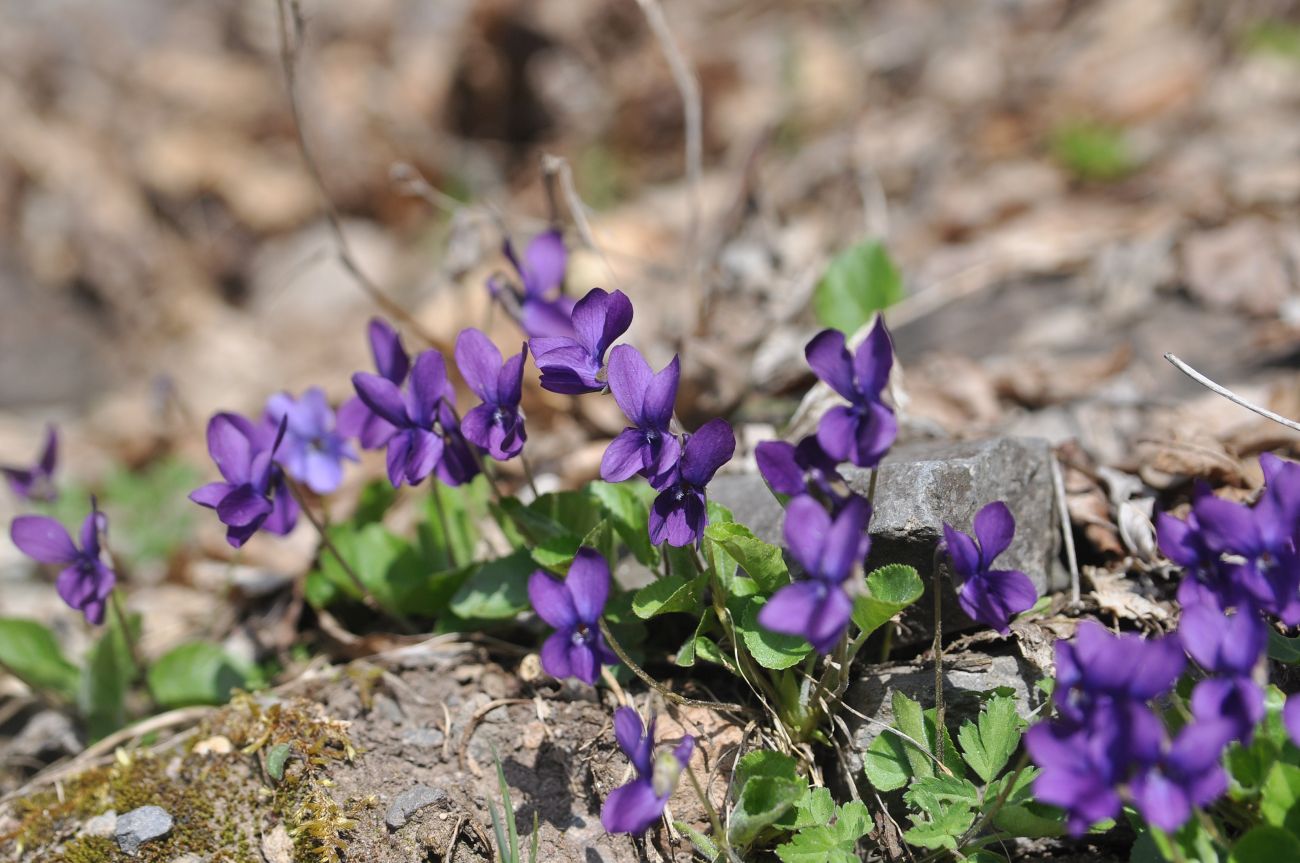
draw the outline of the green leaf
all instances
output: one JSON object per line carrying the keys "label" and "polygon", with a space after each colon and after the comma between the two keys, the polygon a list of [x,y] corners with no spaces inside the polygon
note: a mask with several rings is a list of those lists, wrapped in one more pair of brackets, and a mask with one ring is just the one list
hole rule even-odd
{"label": "green leaf", "polygon": [[691,667],[695,664],[697,652],[697,639],[717,620],[716,615],[711,606],[703,612],[692,635],[685,641],[676,653],[674,661],[679,667]]}
{"label": "green leaf", "polygon": [[850,336],[870,320],[872,315],[903,299],[904,293],[901,277],[882,244],[874,240],[868,240],[843,251],[831,261],[815,288],[812,300],[815,316],[822,327],[832,327]]}
{"label": "green leaf", "polygon": [[890,730],[885,730],[870,743],[864,758],[864,766],[866,774],[873,787],[882,792],[895,790],[904,787],[913,776],[907,752],[908,744]]}
{"label": "green leaf", "polygon": [[76,696],[80,674],[79,670],[66,659],[53,633],[38,622],[19,618],[0,618],[0,665],[36,690],[53,692],[70,701]]}
{"label": "green leaf", "polygon": [[997,828],[1018,837],[1031,838],[1046,838],[1063,836],[1067,832],[1060,811],[1038,804],[1004,804],[994,815],[992,822]]}
{"label": "green leaf", "polygon": [[763,776],[787,779],[791,781],[799,781],[798,763],[794,758],[774,751],[764,750],[757,750],[744,755],[736,765],[735,782],[737,786],[741,786],[750,779]]}
{"label": "green leaf", "polygon": [[792,827],[797,828],[823,826],[830,823],[836,809],[833,797],[829,789],[822,787],[812,789],[796,803],[797,817]]}
{"label": "green leaf", "polygon": [[546,540],[532,549],[531,554],[533,560],[540,566],[556,574],[562,574],[566,572],[582,542],[580,537],[568,534],[564,534]]}
{"label": "green leaf", "polygon": [[482,564],[471,573],[452,598],[449,605],[451,611],[462,619],[497,620],[509,618],[527,609],[530,605],[527,589],[528,579],[534,569],[533,561],[527,550],[519,550],[505,557]]}
{"label": "green leaf", "polygon": [[1232,848],[1228,859],[1229,863],[1279,863],[1283,861],[1300,860],[1300,838],[1282,828],[1270,825],[1257,826],[1240,838]]}
{"label": "green leaf", "polygon": [[709,525],[705,533],[706,537],[722,548],[759,586],[764,593],[770,594],[791,581],[780,547],[759,540],[746,526],[731,522],[723,522]]}
{"label": "green leaf", "polygon": [[1300,767],[1279,761],[1272,765],[1263,784],[1260,806],[1260,811],[1266,823],[1279,827],[1284,827],[1294,834],[1300,835],[1300,810],[1296,807],[1300,799]]}
{"label": "green leaf", "polygon": [[1268,658],[1287,664],[1300,664],[1300,637],[1291,638],[1283,636],[1270,627],[1268,631]]}
{"label": "green leaf", "polygon": [[788,668],[801,662],[812,650],[808,642],[800,637],[770,632],[759,624],[758,617],[764,601],[756,597],[733,597],[728,602],[745,647],[752,657],[765,668],[777,670]]}
{"label": "green leaf", "polygon": [[395,500],[398,492],[392,486],[390,482],[384,479],[377,479],[368,483],[363,487],[355,510],[350,520],[353,525],[360,526],[381,521]]}
{"label": "green leaf", "polygon": [[677,830],[687,836],[698,852],[711,862],[719,859],[721,855],[719,850],[711,839],[684,822],[675,821],[674,825]]}
{"label": "green leaf", "polygon": [[749,778],[741,787],[736,803],[732,808],[727,837],[733,845],[748,847],[765,828],[769,827],[793,808],[795,803],[806,790],[806,786],[799,780],[770,775],[758,775]]}
{"label": "green leaf", "polygon": [[[139,565],[149,562],[163,562],[189,541],[197,510],[191,506],[179,506],[175,504],[202,482],[202,476],[192,465],[179,459],[167,457],[154,461],[142,469],[117,468],[105,479],[101,498],[108,503],[115,552]],[[74,498],[84,503],[85,496]]]}
{"label": "green leaf", "polygon": [[916,780],[903,795],[906,802],[915,808],[924,812],[936,811],[947,805],[958,804],[974,807],[980,805],[979,790],[974,784],[963,778],[945,775],[939,775]]}
{"label": "green leaf", "polygon": [[648,619],[665,613],[693,611],[698,612],[700,605],[700,592],[703,586],[703,580],[697,577],[689,580],[679,575],[672,575],[656,580],[637,591],[633,599],[633,611],[639,618]]}
{"label": "green leaf", "polygon": [[597,481],[588,485],[591,494],[599,501],[605,516],[638,562],[650,568],[657,566],[659,561],[659,552],[649,541],[648,528],[649,506],[653,491],[648,484],[641,482],[608,483]]}
{"label": "green leaf", "polygon": [[473,562],[479,539],[478,525],[487,514],[488,482],[481,474],[471,482],[457,487],[450,487],[433,479],[425,506],[425,517],[418,527],[418,536],[421,554],[430,570],[453,570]]}
{"label": "green leaf", "polygon": [[192,642],[178,646],[162,656],[147,671],[147,682],[155,700],[161,707],[172,708],[203,704],[222,704],[228,700],[231,690],[246,685],[246,674],[219,645],[206,642]]}
{"label": "green leaf", "polygon": [[903,834],[903,838],[910,844],[931,849],[945,848],[951,851],[957,851],[957,841],[974,822],[975,814],[970,807],[960,804],[953,804],[929,810],[930,819],[914,821],[914,826]]}
{"label": "green leaf", "polygon": [[287,743],[280,743],[273,746],[268,750],[266,762],[266,769],[269,776],[277,782],[282,781],[287,762],[292,753],[292,746]]}
{"label": "green leaf", "polygon": [[873,826],[865,805],[856,801],[840,806],[834,823],[830,824],[830,812],[820,825],[803,827],[786,843],[775,848],[778,858],[785,863],[860,863],[855,849],[860,838],[870,832]]}
{"label": "green leaf", "polygon": [[696,658],[722,666],[735,675],[739,673],[732,656],[723,652],[719,646],[710,638],[703,636],[696,636]]}
{"label": "green leaf", "polygon": [[934,766],[928,750],[920,748],[917,744],[924,746],[931,743],[927,738],[927,730],[925,722],[924,712],[918,703],[899,691],[894,691],[891,702],[894,713],[894,724],[911,742],[904,740],[905,751],[912,776],[920,778],[934,776]]}
{"label": "green leaf", "polygon": [[1001,772],[1019,744],[1023,722],[1018,715],[1014,698],[998,696],[987,701],[978,717],[978,724],[967,721],[963,723],[958,733],[964,759],[981,779],[986,783],[990,782]]}
{"label": "green leaf", "polygon": [[138,633],[139,626],[138,615],[125,625],[110,604],[105,626],[100,637],[89,650],[78,696],[78,707],[85,718],[89,735],[93,740],[97,740],[122,727],[126,722],[125,699],[131,683],[137,676],[124,626],[129,624],[134,632]]}
{"label": "green leaf", "polygon": [[875,570],[866,577],[867,590],[855,598],[852,616],[854,622],[864,634],[873,632],[900,612],[920,599],[924,591],[924,585],[914,567],[902,564],[889,564]]}
{"label": "green leaf", "polygon": [[1119,179],[1138,167],[1123,131],[1116,127],[1091,121],[1073,121],[1060,126],[1051,136],[1051,150],[1055,159],[1078,179],[1086,181],[1107,181]]}

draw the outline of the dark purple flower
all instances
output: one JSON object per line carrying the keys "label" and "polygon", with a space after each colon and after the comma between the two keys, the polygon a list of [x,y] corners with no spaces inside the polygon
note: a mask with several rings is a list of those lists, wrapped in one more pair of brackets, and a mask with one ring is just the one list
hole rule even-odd
{"label": "dark purple flower", "polygon": [[602,457],[601,478],[608,482],[621,482],[640,472],[658,489],[681,457],[681,444],[669,430],[680,376],[680,364],[677,356],[658,373],[654,373],[639,351],[629,345],[618,345],[611,353],[609,364],[609,387],[616,401],[633,426],[625,429],[610,444]]}
{"label": "dark purple flower", "polygon": [[1183,606],[1177,633],[1185,650],[1199,664],[1210,673],[1232,675],[1249,675],[1267,647],[1268,628],[1263,619],[1251,608],[1227,615],[1209,600]]}
{"label": "dark purple flower", "polygon": [[615,711],[614,726],[616,739],[636,770],[636,778],[611,792],[602,807],[601,822],[609,833],[643,834],[661,815],[681,775],[687,768],[694,746],[694,738],[687,734],[674,749],[656,754],[654,750],[655,720],[651,719],[648,729],[644,727],[639,715],[633,708],[623,707]]}
{"label": "dark purple flower", "polygon": [[601,391],[606,387],[602,372],[604,368],[605,354],[611,344],[629,328],[633,315],[632,306],[626,295],[616,289],[612,294],[596,287],[576,303],[572,312],[573,337],[536,337],[531,339],[529,347],[541,372],[540,386],[550,391],[563,394],[578,394]]}
{"label": "dark purple flower", "polygon": [[1105,697],[1144,702],[1168,691],[1184,670],[1187,661],[1176,636],[1148,639],[1132,634],[1114,635],[1094,621],[1084,621],[1079,624],[1073,641],[1058,641],[1056,645],[1056,701],[1062,712],[1071,712],[1071,694],[1087,698]]}
{"label": "dark purple flower", "polygon": [[459,420],[454,409],[454,392],[449,389],[447,395],[439,405],[439,427],[443,444],[442,456],[437,465],[437,474],[440,480],[449,486],[458,486],[474,478],[479,472],[479,461],[472,446],[461,433]]}
{"label": "dark purple flower", "polygon": [[107,529],[107,518],[99,513],[92,497],[91,511],[84,521],[80,533],[81,549],[77,548],[66,529],[51,517],[30,515],[17,517],[11,524],[11,538],[15,546],[37,562],[64,566],[56,581],[56,588],[61,598],[72,608],[82,612],[89,624],[103,623],[106,603],[117,579],[113,570],[101,561],[99,534]]}
{"label": "dark purple flower", "polygon": [[[520,325],[529,337],[575,337],[571,318],[574,300],[562,293],[567,256],[561,233],[557,230],[549,230],[534,237],[525,250],[521,261],[509,240],[505,242],[503,251],[515,269],[522,284],[522,291],[514,291]],[[499,298],[502,292],[510,289],[501,281],[494,278],[488,281],[489,290],[495,298]]]}
{"label": "dark purple flower", "polygon": [[523,370],[529,347],[525,343],[520,353],[503,362],[501,353],[485,334],[475,328],[467,328],[459,334],[455,348],[455,360],[463,378],[482,403],[467,413],[460,423],[461,432],[467,440],[486,450],[494,459],[500,461],[512,458],[522,452],[526,439],[524,420],[519,408],[522,392]]}
{"label": "dark purple flower", "polygon": [[207,484],[191,493],[189,499],[203,506],[215,509],[221,522],[227,526],[227,542],[237,549],[261,528],[278,535],[288,534],[296,524],[299,510],[286,485],[282,469],[275,464],[275,457],[284,437],[286,423],[282,422],[271,437],[240,415],[222,412],[213,416],[208,424],[207,435],[209,453],[225,481]]}
{"label": "dark purple flower", "polygon": [[973,519],[974,539],[944,523],[946,550],[952,561],[955,575],[959,581],[958,600],[963,611],[972,619],[987,625],[1005,635],[1009,632],[1009,623],[1012,616],[1033,606],[1037,599],[1037,592],[1029,578],[1017,570],[991,570],[994,559],[1010,545],[1015,531],[1014,517],[1004,503],[995,501],[982,508]]}
{"label": "dark purple flower", "polygon": [[1248,676],[1240,675],[1212,678],[1200,681],[1193,690],[1191,702],[1192,713],[1198,721],[1229,723],[1233,730],[1229,737],[1249,745],[1256,727],[1266,714],[1263,689]]}
{"label": "dark purple flower", "polygon": [[824,451],[838,461],[849,461],[860,467],[876,467],[897,436],[897,422],[893,411],[881,402],[882,393],[888,382],[893,360],[892,341],[881,317],[853,356],[848,353],[843,332],[826,329],[811,340],[805,350],[807,361],[816,375],[850,403],[846,406],[834,406],[820,419],[817,436]]}
{"label": "dark purple flower", "polygon": [[35,463],[29,467],[9,466],[0,466],[0,474],[4,475],[14,494],[23,500],[49,502],[57,499],[57,491],[52,481],[57,462],[58,444],[57,430],[52,424],[46,428],[46,435],[43,448]]}
{"label": "dark purple flower", "polygon": [[808,577],[780,588],[765,604],[758,614],[758,622],[769,631],[804,637],[820,654],[830,653],[848,627],[853,603],[842,587],[855,566],[866,557],[870,542],[866,529],[871,515],[870,505],[864,498],[853,496],[834,519],[809,495],[801,495],[792,499],[787,507],[784,526],[785,545]]}
{"label": "dark purple flower", "polygon": [[815,435],[805,436],[797,445],[782,441],[766,441],[757,445],[755,456],[760,473],[775,493],[793,496],[808,492],[817,495],[829,503],[833,514],[853,497],[841,488],[842,480],[838,472],[838,462],[824,451]]}
{"label": "dark purple flower", "polygon": [[592,686],[600,673],[601,665],[615,665],[618,660],[606,644],[600,629],[600,622],[610,589],[610,573],[607,562],[599,552],[589,548],[580,548],[576,555],[562,583],[539,569],[531,575],[528,586],[530,600],[538,615],[557,630],[545,640],[540,656],[542,665],[546,673],[558,679],[575,677]]}
{"label": "dark purple flower", "polygon": [[443,402],[452,398],[452,390],[448,381],[443,357],[438,351],[430,349],[417,356],[404,391],[387,378],[368,373],[354,373],[352,380],[358,395],[371,410],[395,429],[387,444],[387,471],[393,487],[399,487],[403,482],[416,485],[433,472],[444,454],[444,439],[433,430]]}
{"label": "dark purple flower", "polygon": [[1193,807],[1207,806],[1225,793],[1228,785],[1227,775],[1220,761],[1223,748],[1234,738],[1234,727],[1228,722],[1198,720],[1185,727],[1160,759],[1157,765],[1136,776],[1131,783],[1130,790],[1135,806],[1148,823],[1168,833],[1176,832],[1191,816]]}
{"label": "dark purple flower", "polygon": [[267,422],[277,429],[282,420],[286,423],[286,434],[276,458],[289,476],[301,482],[317,494],[329,494],[337,490],[343,481],[343,460],[358,461],[358,456],[349,441],[335,429],[335,417],[322,390],[317,387],[309,388],[298,401],[283,393],[272,396],[266,404]]}
{"label": "dark purple flower", "polygon": [[670,546],[684,546],[701,540],[708,521],[707,511],[706,486],[718,469],[732,458],[735,448],[735,438],[731,426],[719,417],[707,423],[687,438],[676,468],[653,503],[649,517],[650,542],[657,545],[666,540]]}
{"label": "dark purple flower", "polygon": [[[395,427],[369,408],[359,396],[353,396],[342,405],[338,412],[337,431],[344,436],[357,438],[364,449],[372,450],[384,447],[396,431]],[[400,334],[381,319],[375,318],[368,323],[368,336],[372,354],[378,374],[398,387],[404,383],[410,368],[410,358],[402,344]]]}

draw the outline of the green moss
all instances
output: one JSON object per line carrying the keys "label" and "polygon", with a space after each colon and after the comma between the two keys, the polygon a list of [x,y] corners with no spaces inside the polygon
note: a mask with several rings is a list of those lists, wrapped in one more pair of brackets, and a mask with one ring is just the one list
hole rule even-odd
{"label": "green moss", "polygon": [[1122,130],[1100,123],[1088,121],[1075,121],[1063,125],[1054,132],[1051,141],[1052,154],[1057,161],[1078,179],[1087,182],[1104,182],[1118,180],[1131,173],[1137,166]]}

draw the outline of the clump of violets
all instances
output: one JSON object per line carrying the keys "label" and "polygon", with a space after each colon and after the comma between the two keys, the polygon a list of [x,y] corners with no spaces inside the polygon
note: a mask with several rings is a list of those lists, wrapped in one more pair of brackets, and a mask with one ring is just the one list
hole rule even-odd
{"label": "clump of violets", "polygon": [[[395,427],[380,415],[374,412],[359,395],[354,395],[339,407],[336,430],[345,437],[356,438],[364,449],[372,450],[384,447],[396,431]],[[368,339],[378,375],[400,388],[404,384],[410,369],[410,358],[402,343],[400,334],[383,320],[376,318],[370,321],[368,327]]]}
{"label": "clump of violets", "polygon": [[1148,823],[1173,832],[1190,818],[1192,808],[1208,805],[1226,790],[1227,778],[1218,757],[1232,737],[1234,725],[1219,719],[1196,718],[1171,739],[1149,701],[1167,695],[1185,667],[1185,657],[1177,638],[1146,639],[1135,635],[1112,635],[1097,623],[1081,622],[1074,641],[1056,643],[1057,683],[1053,696],[1059,716],[1036,725],[1025,734],[1026,746],[1041,772],[1034,782],[1034,793],[1039,800],[1066,809],[1070,831],[1079,836],[1096,822],[1117,816],[1125,801],[1135,806]]}
{"label": "clump of violets", "polygon": [[680,460],[671,472],[656,485],[659,492],[651,507],[649,518],[650,541],[654,544],[665,542],[676,547],[699,543],[708,524],[706,487],[720,467],[732,458],[736,445],[733,429],[724,419],[718,418],[706,423],[694,433],[686,436]]}
{"label": "clump of violets", "polygon": [[287,474],[321,496],[332,493],[342,485],[344,460],[357,461],[358,455],[349,440],[336,429],[334,414],[322,389],[313,386],[296,400],[285,393],[274,395],[267,402],[264,422],[274,429],[285,423],[285,436],[276,458]]}
{"label": "clump of violets", "polygon": [[640,716],[633,708],[622,707],[615,712],[614,723],[616,740],[636,771],[636,777],[630,782],[612,791],[602,807],[601,822],[609,833],[643,834],[661,815],[682,774],[687,769],[694,746],[694,737],[685,735],[678,745],[670,751],[655,752],[655,718],[651,718],[648,727],[644,726]]}
{"label": "clump of violets", "polygon": [[470,388],[483,402],[468,412],[460,423],[460,432],[470,442],[480,447],[498,461],[510,460],[521,452],[527,438],[521,407],[523,371],[529,347],[525,343],[520,353],[503,361],[501,353],[485,334],[475,328],[467,328],[459,334],[455,348],[456,365]]}
{"label": "clump of violets", "polygon": [[556,630],[544,642],[540,655],[542,666],[546,673],[558,679],[573,677],[593,686],[602,666],[616,664],[618,660],[606,643],[599,626],[609,594],[611,579],[608,565],[601,553],[589,548],[582,548],[577,552],[566,577],[561,581],[538,569],[531,575],[528,585],[529,599],[538,615]]}
{"label": "clump of violets", "polygon": [[897,422],[893,410],[883,403],[883,392],[888,383],[893,360],[892,341],[882,318],[878,318],[871,332],[852,355],[848,351],[843,333],[832,329],[824,330],[811,340],[805,350],[806,359],[816,376],[849,403],[830,408],[820,419],[816,437],[825,453],[837,461],[848,461],[860,467],[876,467],[897,436]]}
{"label": "clump of violets", "polygon": [[974,538],[944,523],[945,547],[958,582],[958,603],[967,616],[996,630],[1004,635],[1008,633],[1010,620],[1016,614],[1032,607],[1037,600],[1037,593],[1031,580],[1021,571],[992,569],[994,560],[1009,547],[1015,532],[1014,518],[1005,503],[996,500],[982,508],[973,519]]}
{"label": "clump of violets", "polygon": [[52,424],[46,427],[45,439],[40,453],[33,464],[29,466],[0,466],[0,472],[5,478],[14,494],[24,501],[51,502],[57,498],[57,491],[53,480],[58,458],[58,439],[57,430]]}
{"label": "clump of violets", "polygon": [[571,318],[574,336],[538,337],[530,338],[529,347],[541,373],[540,384],[544,389],[561,394],[579,394],[602,391],[606,385],[605,355],[611,344],[629,328],[633,315],[632,305],[624,293],[617,290],[610,293],[596,287],[574,305]]}
{"label": "clump of violets", "polygon": [[99,512],[92,497],[91,510],[81,526],[79,549],[62,524],[50,517],[35,515],[18,516],[12,523],[10,533],[13,544],[26,555],[41,563],[63,567],[56,579],[56,590],[63,601],[70,607],[83,613],[89,623],[97,625],[104,621],[107,600],[115,586],[116,578],[114,571],[101,560],[100,535],[107,531],[107,518]]}
{"label": "clump of violets", "polygon": [[758,444],[755,451],[755,457],[760,474],[775,493],[792,497],[806,493],[810,493],[830,504],[835,512],[853,496],[843,489],[843,478],[838,474],[839,461],[827,454],[815,435],[808,435],[796,444],[780,441],[765,441]]}
{"label": "clump of violets", "polygon": [[872,509],[864,498],[852,496],[833,519],[811,496],[801,495],[792,499],[787,507],[783,530],[786,547],[804,571],[805,577],[781,588],[768,600],[759,613],[758,622],[769,631],[804,637],[819,653],[828,654],[847,630],[854,602],[844,588],[847,579],[869,552],[870,540],[866,530]]}
{"label": "clump of violets", "polygon": [[209,453],[225,481],[206,484],[190,494],[190,500],[215,510],[221,522],[227,526],[227,541],[232,547],[239,548],[260,529],[279,535],[287,535],[296,524],[300,508],[288,488],[283,470],[274,460],[285,433],[285,420],[269,434],[238,414],[223,412],[213,416],[208,425],[207,438]]}
{"label": "clump of violets", "polygon": [[361,401],[376,415],[392,427],[393,431],[386,441],[387,471],[394,489],[405,483],[415,486],[435,471],[444,453],[445,439],[435,431],[435,424],[445,403],[453,399],[454,394],[447,377],[445,361],[437,350],[426,350],[416,358],[404,388],[382,375],[360,372],[353,375],[352,382]]}
{"label": "clump of violets", "polygon": [[[574,300],[562,292],[568,256],[559,230],[549,230],[535,236],[526,247],[522,256],[517,255],[511,242],[507,239],[502,250],[515,270],[521,285],[518,289],[496,276],[488,280],[488,288],[493,298],[503,302],[529,337],[558,337],[573,338],[575,334],[571,315],[574,309]],[[505,302],[508,292],[511,302]]]}

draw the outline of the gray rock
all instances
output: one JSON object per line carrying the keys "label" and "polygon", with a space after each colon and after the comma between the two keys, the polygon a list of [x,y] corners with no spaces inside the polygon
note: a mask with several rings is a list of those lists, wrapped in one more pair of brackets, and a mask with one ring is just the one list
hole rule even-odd
{"label": "gray rock", "polygon": [[[998,567],[1025,571],[1041,594],[1066,587],[1069,579],[1057,559],[1059,539],[1050,464],[1051,450],[1046,440],[1001,437],[976,441],[913,444],[897,447],[882,464],[874,498],[875,508],[871,523],[872,547],[867,563],[869,569],[892,562],[914,565],[929,587],[944,521],[969,533],[974,514],[989,501],[1004,500],[1016,518],[1016,535],[1011,547],[998,558]],[[759,475],[730,475],[717,477],[709,486],[711,499],[731,509],[737,521],[749,526],[761,539],[778,544],[782,541],[783,511]],[[899,636],[904,644],[928,638],[933,600],[926,598],[917,604],[911,623]],[[950,582],[944,595],[945,625],[955,629],[971,625],[960,612]],[[851,488],[860,494],[867,495],[871,471],[846,466],[841,470]]]}
{"label": "gray rock", "polygon": [[117,817],[116,811],[111,809],[87,820],[82,828],[81,833],[87,836],[106,837],[114,835],[116,831]]}
{"label": "gray rock", "polygon": [[[1018,712],[1026,718],[1044,697],[1035,682],[1044,674],[1025,660],[1011,655],[992,655],[981,652],[965,652],[944,656],[945,725],[954,736],[961,722],[978,714],[982,693],[1004,687],[1014,693]],[[928,662],[862,667],[861,675],[846,690],[844,701],[849,708],[844,715],[854,742],[848,751],[849,768],[854,771],[861,770],[863,753],[893,720],[892,698],[895,692],[901,692],[928,709],[934,706],[934,669]]]}
{"label": "gray rock", "polygon": [[399,794],[388,808],[385,815],[385,822],[390,830],[398,830],[407,823],[415,812],[447,798],[446,792],[441,789],[433,789],[423,785],[418,785]]}
{"label": "gray rock", "polygon": [[129,856],[136,856],[144,843],[165,837],[171,832],[174,823],[171,815],[160,806],[150,805],[135,809],[117,818],[115,835],[119,848]]}
{"label": "gray rock", "polygon": [[445,738],[444,732],[440,729],[431,727],[420,727],[405,731],[401,737],[401,742],[408,746],[424,749],[439,747],[443,745]]}

